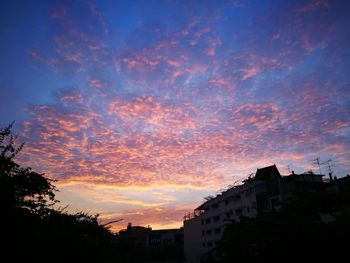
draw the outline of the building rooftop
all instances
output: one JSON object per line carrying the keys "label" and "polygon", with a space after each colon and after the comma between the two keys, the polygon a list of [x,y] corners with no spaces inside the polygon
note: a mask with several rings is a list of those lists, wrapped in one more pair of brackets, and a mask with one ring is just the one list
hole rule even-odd
{"label": "building rooftop", "polygon": [[257,170],[256,174],[254,178],[256,180],[269,180],[275,177],[276,176],[281,177],[281,176],[275,164],[274,165],[258,169]]}

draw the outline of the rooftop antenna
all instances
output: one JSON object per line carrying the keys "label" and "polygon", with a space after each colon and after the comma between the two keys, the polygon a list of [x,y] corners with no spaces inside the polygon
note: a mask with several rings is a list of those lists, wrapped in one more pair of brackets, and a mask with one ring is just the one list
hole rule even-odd
{"label": "rooftop antenna", "polygon": [[332,167],[335,165],[331,164],[332,159],[330,159],[326,161],[320,164],[323,165],[327,165],[329,175],[329,179],[332,181],[333,180],[332,175],[333,174]]}
{"label": "rooftop antenna", "polygon": [[[334,164],[330,164],[330,161],[327,166],[328,166],[329,173],[332,173],[333,174],[333,170],[332,170],[332,167],[336,166]],[[331,161],[331,160],[330,160]]]}
{"label": "rooftop antenna", "polygon": [[320,158],[321,157],[317,157],[317,158],[312,161],[314,161],[313,164],[317,164],[319,168],[320,174],[322,174],[321,168],[320,163],[321,165]]}
{"label": "rooftop antenna", "polygon": [[332,167],[334,167],[334,166],[332,163],[331,165],[332,159],[330,159],[326,161],[321,163],[321,165],[327,165],[327,166],[329,173],[329,174],[333,174]]}

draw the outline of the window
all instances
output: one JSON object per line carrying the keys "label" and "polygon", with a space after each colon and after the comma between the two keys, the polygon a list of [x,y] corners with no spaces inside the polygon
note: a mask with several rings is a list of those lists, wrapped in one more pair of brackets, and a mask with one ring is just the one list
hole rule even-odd
{"label": "window", "polygon": [[204,241],[202,244],[203,247],[206,247],[206,243]]}
{"label": "window", "polygon": [[206,235],[211,235],[212,231],[209,229],[210,230],[206,230]]}
{"label": "window", "polygon": [[212,247],[212,242],[210,241],[211,242],[207,242],[207,246],[210,247]]}
{"label": "window", "polygon": [[219,234],[221,231],[221,229],[220,228],[216,228],[214,231],[215,234]]}
{"label": "window", "polygon": [[242,214],[242,209],[240,208],[238,209],[236,209],[235,212],[237,216],[243,215]]}
{"label": "window", "polygon": [[218,215],[214,217],[213,220],[214,222],[218,222],[220,220],[220,216]]}
{"label": "window", "polygon": [[210,218],[208,218],[205,220],[206,224],[210,224],[211,221]]}
{"label": "window", "polygon": [[225,201],[225,205],[229,205],[230,201],[230,199],[226,199]]}
{"label": "window", "polygon": [[247,207],[247,212],[250,213],[250,207]]}
{"label": "window", "polygon": [[201,221],[202,225],[204,225],[204,221],[205,222],[203,218]]}
{"label": "window", "polygon": [[206,231],[202,230],[202,236],[205,236],[205,232]]}
{"label": "window", "polygon": [[218,209],[219,205],[219,203],[214,204],[213,207],[212,205],[213,209]]}

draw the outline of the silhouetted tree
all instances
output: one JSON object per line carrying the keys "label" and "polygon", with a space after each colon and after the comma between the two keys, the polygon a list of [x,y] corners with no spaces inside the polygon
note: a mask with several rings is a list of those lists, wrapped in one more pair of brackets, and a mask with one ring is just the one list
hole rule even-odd
{"label": "silhouetted tree", "polygon": [[16,145],[17,136],[12,135],[13,122],[8,127],[0,129],[0,208],[1,214],[0,219],[1,257],[4,258],[8,257],[8,262],[118,262],[116,257],[118,250],[113,245],[113,234],[107,229],[98,224],[97,215],[93,216],[82,212],[74,214],[70,214],[61,210],[54,209],[52,205],[58,202],[55,198],[56,187],[51,183],[55,181],[47,178],[42,174],[34,172],[30,167],[22,167],[13,160],[23,147],[23,144]]}
{"label": "silhouetted tree", "polygon": [[9,210],[16,208],[25,208],[35,212],[43,212],[46,207],[56,202],[55,197],[55,187],[51,184],[52,180],[43,176],[45,175],[34,172],[30,167],[22,167],[14,161],[15,156],[20,152],[23,147],[23,143],[16,147],[15,145],[17,136],[15,136],[10,132],[13,125],[12,122],[7,128],[0,129],[0,187],[1,185],[0,194],[0,200],[2,209]]}

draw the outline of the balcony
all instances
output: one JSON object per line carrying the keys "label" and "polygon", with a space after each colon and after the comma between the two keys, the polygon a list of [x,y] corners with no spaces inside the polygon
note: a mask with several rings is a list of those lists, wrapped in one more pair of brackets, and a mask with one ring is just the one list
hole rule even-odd
{"label": "balcony", "polygon": [[199,216],[204,213],[204,210],[194,210],[196,211],[187,214],[183,217],[183,221],[186,221],[191,220]]}

